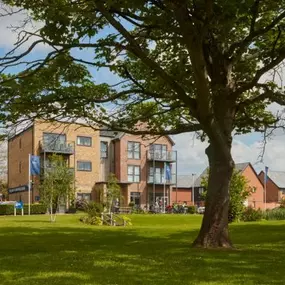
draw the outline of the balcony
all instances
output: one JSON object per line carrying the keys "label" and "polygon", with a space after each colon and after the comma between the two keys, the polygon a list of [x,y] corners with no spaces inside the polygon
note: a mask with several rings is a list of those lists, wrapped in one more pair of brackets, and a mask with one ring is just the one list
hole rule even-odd
{"label": "balcony", "polygon": [[155,176],[151,175],[148,176],[148,183],[151,184],[164,185],[164,184],[168,185],[172,185],[176,184],[176,175],[174,172],[172,175],[171,173],[171,178],[170,180],[166,180],[164,179],[164,175],[156,174]]}
{"label": "balcony", "polygon": [[[53,171],[54,167],[50,166],[51,165],[47,165],[44,169],[43,167],[43,173],[48,173],[52,171]],[[68,170],[70,173],[70,174],[74,175],[74,170],[76,169],[72,168],[68,168]]]}
{"label": "balcony", "polygon": [[177,152],[175,151],[148,151],[147,154],[147,159],[150,160],[170,162],[176,162],[177,160]]}
{"label": "balcony", "polygon": [[74,154],[74,143],[72,142],[49,142],[41,141],[40,144],[40,148],[42,153],[51,153],[66,154],[70,155]]}

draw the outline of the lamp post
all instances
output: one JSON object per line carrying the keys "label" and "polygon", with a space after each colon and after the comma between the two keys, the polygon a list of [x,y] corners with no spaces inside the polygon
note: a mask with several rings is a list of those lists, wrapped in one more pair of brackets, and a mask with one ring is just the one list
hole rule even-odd
{"label": "lamp post", "polygon": [[195,200],[194,202],[195,198],[194,192],[195,188],[194,184],[195,182],[195,173],[192,173],[192,198],[193,206],[195,206]]}

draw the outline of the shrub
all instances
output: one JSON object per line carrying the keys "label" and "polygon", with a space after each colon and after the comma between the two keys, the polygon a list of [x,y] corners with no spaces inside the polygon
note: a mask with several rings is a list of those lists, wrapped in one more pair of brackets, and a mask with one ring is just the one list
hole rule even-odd
{"label": "shrub", "polygon": [[137,206],[138,207],[134,206],[132,209],[131,213],[134,214],[144,214],[145,212],[142,208]]}
{"label": "shrub", "polygon": [[188,213],[191,214],[195,214],[196,212],[196,207],[194,206],[188,206]]}
{"label": "shrub", "polygon": [[[41,214],[45,214],[47,211],[47,207],[42,204],[31,204],[30,211],[30,212],[32,215]],[[14,215],[14,205],[0,205],[0,215]],[[28,206],[26,203],[24,206],[24,214],[27,215],[28,213]],[[17,211],[17,215],[19,215],[21,214],[21,210],[18,209]]]}
{"label": "shrub", "polygon": [[82,222],[86,224],[93,225],[102,225],[103,223],[102,224],[102,219],[98,216],[83,216],[85,217],[81,217],[80,220]]}
{"label": "shrub", "polygon": [[282,198],[281,202],[280,203],[280,208],[285,208],[285,198]]}
{"label": "shrub", "polygon": [[84,207],[84,211],[88,214],[89,217],[100,217],[102,212],[103,212],[103,205],[99,203],[95,202],[88,202],[90,203],[86,203]]}
{"label": "shrub", "polygon": [[135,205],[135,203],[134,202],[130,202],[128,205],[128,206],[133,208]]}
{"label": "shrub", "polygon": [[84,211],[84,208],[88,202],[84,199],[77,199],[76,202],[76,209],[79,210]]}
{"label": "shrub", "polygon": [[269,210],[264,213],[264,218],[267,220],[285,220],[285,208],[274,208],[276,209]]}
{"label": "shrub", "polygon": [[126,226],[131,226],[132,225],[131,220],[130,218],[126,216],[122,216],[122,218]]}
{"label": "shrub", "polygon": [[71,207],[70,206],[66,212],[67,213],[72,214],[76,213],[76,208],[72,206]]}
{"label": "shrub", "polygon": [[242,220],[246,222],[249,221],[258,221],[262,219],[263,215],[262,211],[259,209],[257,209],[257,210],[251,207],[247,207],[249,208],[246,208],[242,215]]}

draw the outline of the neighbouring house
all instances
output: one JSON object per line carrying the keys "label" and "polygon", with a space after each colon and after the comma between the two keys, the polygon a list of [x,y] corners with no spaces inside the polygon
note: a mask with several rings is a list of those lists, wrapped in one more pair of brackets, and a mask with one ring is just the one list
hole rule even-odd
{"label": "neighbouring house", "polygon": [[[203,197],[200,195],[204,192],[204,188],[201,185],[201,181],[202,175],[197,178],[196,179],[194,174],[194,177],[192,173],[188,175],[178,175],[177,178],[177,183],[178,184],[173,187],[172,196],[172,201],[177,203],[180,204],[185,203],[188,205],[196,205],[200,206],[204,205]],[[193,195],[193,189],[194,191],[194,198]],[[194,182],[194,188],[193,185],[193,180]]]}
{"label": "neighbouring house", "polygon": [[[264,207],[264,192],[263,185],[260,180],[258,176],[251,163],[247,162],[248,163],[240,163],[236,164],[235,168],[247,179],[248,185],[252,191],[252,192],[245,202],[245,205],[263,209]],[[183,177],[178,176],[177,195],[178,200],[182,201],[184,197],[192,197],[192,179],[191,175]],[[202,183],[202,179],[207,175],[208,169],[207,167],[197,179],[195,179],[194,186],[194,205],[201,205],[203,202],[201,198],[201,195],[204,191]],[[193,204],[192,198],[188,198],[189,203]],[[173,199],[176,194],[174,188],[173,195]]]}
{"label": "neighbouring house", "polygon": [[98,198],[96,188],[106,186],[109,174],[114,173],[122,190],[123,199],[120,204],[128,205],[131,201],[141,207],[150,205],[156,201],[165,200],[166,204],[171,202],[172,187],[176,182],[176,174],[177,152],[172,150],[174,143],[170,137],[155,137],[149,136],[145,137],[119,132],[104,130],[99,131],[87,126],[83,126],[79,124],[62,122],[52,122],[34,121],[32,125],[9,138],[8,143],[8,191],[10,200],[21,200],[28,203],[29,154],[39,156],[41,163],[41,176],[31,176],[31,202],[36,202],[40,200],[38,188],[41,179],[45,179],[43,174],[50,168],[50,156],[55,153],[64,157],[67,164],[74,173],[76,195],[76,199],[94,200]]}
{"label": "neighbouring house", "polygon": [[[269,170],[267,175],[266,188],[266,203],[270,203],[278,207],[278,203],[282,200],[280,199],[285,198],[285,172],[281,171],[273,171]],[[260,181],[264,184],[264,171],[261,171],[259,174]]]}

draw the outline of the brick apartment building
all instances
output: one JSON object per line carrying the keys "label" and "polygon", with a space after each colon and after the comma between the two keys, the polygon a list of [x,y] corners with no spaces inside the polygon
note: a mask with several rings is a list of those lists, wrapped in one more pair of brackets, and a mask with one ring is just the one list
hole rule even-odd
{"label": "brick apartment building", "polygon": [[[28,199],[29,156],[29,154],[40,156],[41,166],[41,173],[51,167],[49,160],[50,156],[55,153],[63,156],[69,168],[74,172],[75,176],[77,195],[91,195],[92,186],[99,178],[99,166],[100,142],[99,131],[93,131],[90,127],[85,127],[75,124],[69,124],[58,122],[50,123],[35,121],[30,127],[8,139],[8,186],[9,200],[21,200],[27,203]],[[36,202],[40,200],[38,188],[40,180],[38,176],[31,176],[32,185],[31,190],[31,202]]]}
{"label": "brick apartment building", "polygon": [[[104,131],[100,131],[101,145],[100,170],[99,183],[103,184],[107,179],[109,173],[114,172],[121,186],[124,203],[126,205],[131,201],[138,205],[144,206],[153,204],[153,201],[161,200],[165,200],[165,204],[171,203],[171,194],[173,185],[176,183],[176,173],[177,157],[176,152],[171,150],[174,144],[171,138],[167,136],[157,138],[143,137],[120,132]],[[169,177],[165,177],[165,168],[168,167],[171,172]]]}
{"label": "brick apartment building", "polygon": [[[9,138],[8,143],[8,184],[9,200],[17,200],[28,201],[28,188],[29,154],[40,156],[42,173],[50,167],[49,158],[53,153],[61,155],[65,158],[67,164],[75,174],[75,182],[76,198],[90,200],[96,200],[96,187],[105,187],[109,173],[114,173],[118,179],[124,199],[120,202],[125,205],[132,201],[141,206],[150,205],[154,199],[165,199],[166,203],[171,203],[171,195],[172,187],[176,182],[176,152],[172,151],[173,142],[170,137],[146,138],[119,132],[105,131],[98,131],[86,126],[59,122],[45,122],[35,121],[30,127]],[[38,188],[40,181],[40,177],[32,176],[31,202],[36,202],[40,200]],[[165,178],[165,169],[171,172]]]}

